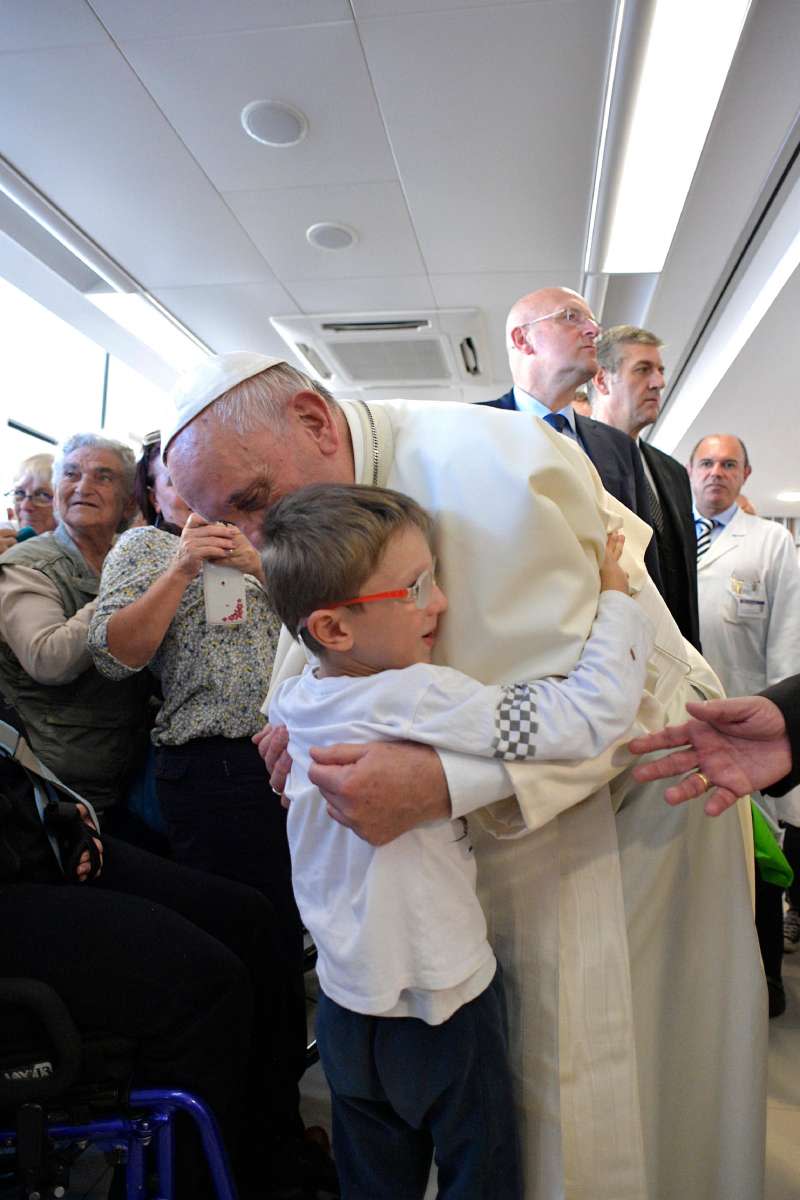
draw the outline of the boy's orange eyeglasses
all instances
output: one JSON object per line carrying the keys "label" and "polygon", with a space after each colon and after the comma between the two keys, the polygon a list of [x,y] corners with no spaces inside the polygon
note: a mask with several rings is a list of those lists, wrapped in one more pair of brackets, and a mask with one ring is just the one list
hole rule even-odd
{"label": "boy's orange eyeglasses", "polygon": [[413,600],[418,609],[423,609],[429,604],[435,583],[435,561],[433,567],[424,571],[410,587],[361,596],[325,606],[327,608],[333,608],[390,599]]}

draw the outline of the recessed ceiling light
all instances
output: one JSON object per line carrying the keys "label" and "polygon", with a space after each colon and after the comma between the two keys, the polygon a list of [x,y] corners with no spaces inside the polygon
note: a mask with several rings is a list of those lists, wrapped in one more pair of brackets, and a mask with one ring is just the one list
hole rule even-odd
{"label": "recessed ceiling light", "polygon": [[306,237],[309,243],[317,248],[332,251],[345,249],[353,245],[357,240],[358,235],[355,230],[343,224],[328,222],[321,222],[311,225],[306,231]]}
{"label": "recessed ceiling light", "polygon": [[778,493],[776,498],[780,501],[789,502],[800,502],[800,491],[784,491],[779,493]]}
{"label": "recessed ceiling light", "polygon": [[271,100],[260,100],[251,102],[244,107],[241,114],[241,123],[248,135],[260,143],[275,147],[284,147],[297,144],[305,137],[308,129],[308,121],[304,114],[297,109],[285,103]]}

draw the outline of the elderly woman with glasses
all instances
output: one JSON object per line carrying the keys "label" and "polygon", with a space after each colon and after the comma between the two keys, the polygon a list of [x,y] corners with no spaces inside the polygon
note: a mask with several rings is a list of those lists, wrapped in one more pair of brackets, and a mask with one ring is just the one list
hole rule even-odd
{"label": "elderly woman with glasses", "polygon": [[59,521],[55,529],[18,543],[0,557],[0,689],[21,720],[36,753],[62,780],[91,801],[100,812],[125,798],[129,773],[143,750],[146,689],[138,678],[115,685],[95,669],[87,643],[88,624],[94,611],[102,567],[117,532],[132,510],[132,489],[135,461],[131,450],[121,443],[93,434],[76,434],[65,443],[53,469]]}
{"label": "elderly woman with glasses", "polygon": [[31,456],[21,463],[15,476],[16,481],[12,490],[7,494],[14,504],[7,509],[8,520],[16,524],[0,527],[0,554],[16,542],[21,532],[25,538],[54,530],[57,524],[53,509],[54,496],[52,482],[53,455],[44,453]]}

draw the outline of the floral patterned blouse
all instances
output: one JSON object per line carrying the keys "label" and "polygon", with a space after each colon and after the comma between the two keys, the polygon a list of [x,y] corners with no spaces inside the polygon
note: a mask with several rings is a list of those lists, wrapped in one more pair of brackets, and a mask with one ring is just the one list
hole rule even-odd
{"label": "floral patterned blouse", "polygon": [[[250,736],[264,725],[264,718],[259,709],[267,692],[280,626],[268,605],[264,591],[254,578],[246,575],[247,621],[237,625],[207,625],[201,573],[188,586],[166,634],[148,667],[160,681],[164,699],[151,736],[155,745],[181,745],[192,739],[216,736],[235,738]],[[88,643],[96,668],[111,679],[121,680],[141,669],[129,667],[115,659],[108,649],[107,628],[111,615],[140,598],[168,567],[175,556],[178,537],[153,527],[142,527],[122,535],[104,563],[96,611],[90,625]]]}

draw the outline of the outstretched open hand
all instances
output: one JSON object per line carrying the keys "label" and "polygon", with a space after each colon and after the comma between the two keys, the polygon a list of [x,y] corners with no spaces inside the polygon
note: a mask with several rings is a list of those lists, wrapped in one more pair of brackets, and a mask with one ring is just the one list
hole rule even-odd
{"label": "outstretched open hand", "polygon": [[[703,810],[710,816],[718,815],[734,804],[739,797],[768,786],[786,775],[791,770],[791,753],[783,715],[773,702],[761,695],[722,700],[687,703],[687,710],[693,719],[681,725],[668,727],[658,732],[633,739],[628,748],[635,755],[676,748],[672,754],[634,767],[634,777],[642,782],[693,771],[683,781],[666,789],[665,798],[669,804],[679,804],[710,791]],[[709,782],[707,790],[703,777]]]}

